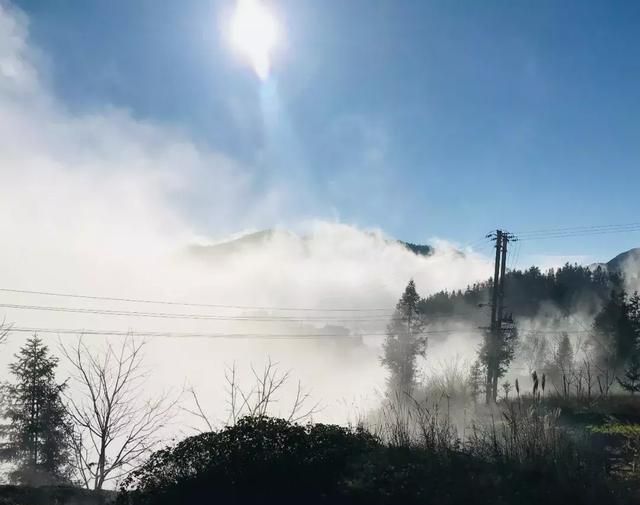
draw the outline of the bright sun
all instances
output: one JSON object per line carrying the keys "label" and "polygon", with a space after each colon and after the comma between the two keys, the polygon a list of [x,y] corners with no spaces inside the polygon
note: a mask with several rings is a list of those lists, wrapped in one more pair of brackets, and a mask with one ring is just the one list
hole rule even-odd
{"label": "bright sun", "polygon": [[231,39],[233,44],[242,55],[247,58],[259,78],[264,80],[268,77],[270,69],[270,54],[277,40],[277,26],[274,18],[260,0],[238,0],[237,6],[231,22]]}

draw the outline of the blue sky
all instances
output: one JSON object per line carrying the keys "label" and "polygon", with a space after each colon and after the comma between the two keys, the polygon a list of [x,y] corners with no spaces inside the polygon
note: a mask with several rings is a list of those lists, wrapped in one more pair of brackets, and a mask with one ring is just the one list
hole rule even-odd
{"label": "blue sky", "polygon": [[[541,1],[271,0],[283,32],[270,81],[263,84],[235,55],[221,34],[232,0],[189,0],[158,2],[153,0],[59,1],[22,0],[15,3],[29,16],[31,40],[42,53],[54,91],[70,110],[87,111],[113,106],[129,109],[133,116],[182,128],[197,144],[223,153],[252,168],[256,195],[271,185],[293,188],[289,216],[335,218],[364,227],[377,227],[403,240],[420,241],[435,235],[463,243],[472,242],[499,225],[512,230],[638,222],[640,175],[640,2]],[[640,244],[640,233],[525,243],[524,254],[584,254],[600,260]],[[194,208],[192,217],[206,227],[207,217]]]}

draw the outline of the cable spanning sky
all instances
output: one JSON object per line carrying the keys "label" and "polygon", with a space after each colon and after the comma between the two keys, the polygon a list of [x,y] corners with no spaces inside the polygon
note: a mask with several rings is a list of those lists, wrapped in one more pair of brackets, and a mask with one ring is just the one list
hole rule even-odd
{"label": "cable spanning sky", "polygon": [[[640,147],[640,46],[637,42],[640,8],[638,2],[551,1],[535,2],[399,2],[391,0],[242,0],[245,15],[238,21],[233,14],[238,2],[231,0],[42,2],[15,0],[28,20],[30,36],[55,95],[72,111],[95,111],[109,106],[128,111],[133,117],[171,125],[198,145],[229,157],[246,170],[250,197],[278,201],[278,211],[256,220],[255,227],[294,226],[299,217],[335,219],[365,227],[379,227],[392,236],[419,243],[434,235],[464,243],[495,227],[518,230],[631,222],[637,217]],[[601,237],[594,236],[560,241],[528,241],[523,255],[584,255],[601,261],[640,243],[638,232]],[[220,233],[212,223],[206,195],[179,202],[206,233]],[[224,232],[237,232],[241,224],[228,220]],[[253,60],[250,66],[238,56],[238,50]],[[263,21],[261,8],[268,9],[269,21]]]}

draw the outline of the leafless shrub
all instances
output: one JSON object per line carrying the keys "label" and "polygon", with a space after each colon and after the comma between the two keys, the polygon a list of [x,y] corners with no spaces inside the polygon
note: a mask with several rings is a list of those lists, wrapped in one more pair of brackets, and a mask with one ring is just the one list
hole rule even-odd
{"label": "leafless shrub", "polygon": [[[319,402],[311,403],[311,394],[302,387],[299,380],[292,401],[288,408],[283,411],[275,412],[274,407],[280,401],[280,397],[286,384],[291,380],[291,371],[280,371],[277,364],[269,360],[260,372],[252,364],[251,369],[254,381],[253,386],[249,389],[242,388],[238,381],[237,369],[235,363],[225,370],[225,376],[228,416],[225,424],[234,424],[241,418],[247,416],[258,417],[256,416],[276,415],[294,423],[309,420],[320,410]],[[183,407],[184,410],[202,421],[210,432],[214,430],[214,424],[202,408],[198,395],[194,389],[188,390],[196,407],[192,408]]]}

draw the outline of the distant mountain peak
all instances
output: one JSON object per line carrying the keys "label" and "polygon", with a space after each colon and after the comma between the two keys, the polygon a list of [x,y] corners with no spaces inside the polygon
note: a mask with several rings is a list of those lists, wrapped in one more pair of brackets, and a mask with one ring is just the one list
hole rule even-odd
{"label": "distant mountain peak", "polygon": [[587,266],[591,271],[595,271],[598,267],[607,272],[613,272],[624,273],[624,270],[636,266],[636,270],[640,270],[640,248],[634,248],[621,253],[605,263],[593,263]]}
{"label": "distant mountain peak", "polygon": [[[291,241],[291,247],[303,246],[305,249],[310,239],[310,236],[300,235],[288,230],[278,229],[265,229],[234,237],[228,240],[212,244],[204,245],[193,245],[189,247],[189,252],[197,256],[212,256],[221,257],[230,256],[236,253],[264,246],[274,240]],[[433,247],[429,245],[412,243],[399,240],[385,239],[385,242],[390,244],[395,243],[401,245],[407,250],[418,256],[426,257],[432,255],[434,251]],[[372,233],[364,232],[374,238],[376,235]]]}
{"label": "distant mountain peak", "polygon": [[401,244],[407,249],[411,251],[415,254],[421,256],[430,256],[434,251],[432,246],[411,243],[398,240],[397,242]]}
{"label": "distant mountain peak", "polygon": [[640,266],[640,248],[633,248],[625,252],[619,254],[612,259],[606,263],[607,269],[611,271],[617,271],[619,272],[623,270],[627,267],[634,264]]}

